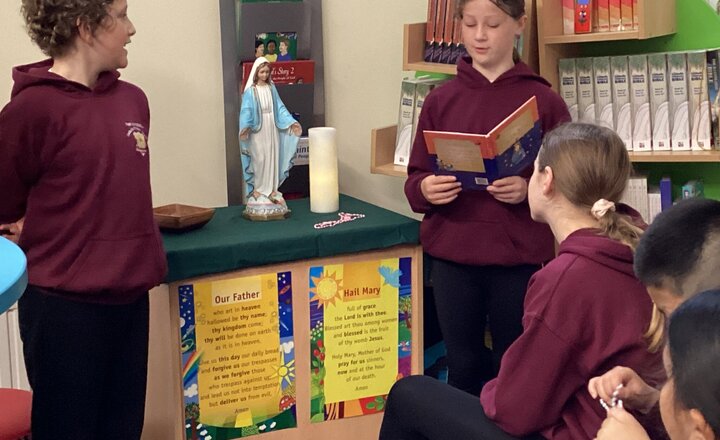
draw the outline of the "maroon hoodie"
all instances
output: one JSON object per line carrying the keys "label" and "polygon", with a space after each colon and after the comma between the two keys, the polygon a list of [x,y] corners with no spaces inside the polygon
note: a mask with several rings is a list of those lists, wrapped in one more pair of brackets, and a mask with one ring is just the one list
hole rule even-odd
{"label": "maroon hoodie", "polygon": [[[554,256],[553,237],[548,226],[532,221],[527,201],[515,205],[499,202],[485,191],[463,190],[454,201],[446,205],[432,205],[424,197],[420,188],[421,181],[432,172],[432,165],[422,133],[424,129],[476,133],[487,133],[534,95],[537,99],[543,131],[547,132],[559,124],[571,120],[566,105],[543,78],[535,74],[524,64],[520,62],[491,83],[479,72],[473,68],[469,57],[463,57],[458,63],[456,78],[433,90],[424,103],[409,163],[405,192],[412,210],[425,215],[421,225],[421,241],[425,251],[435,257],[468,265],[502,265],[541,264]],[[530,167],[525,175],[530,176],[533,171]]]}
{"label": "maroon hoodie", "polygon": [[147,140],[149,125],[149,109],[146,97],[140,89],[119,79],[119,72],[102,72],[93,90],[47,71],[53,62],[45,61],[13,69],[14,85],[10,101],[0,114],[0,224],[26,217],[19,244],[27,254],[29,278],[31,284],[92,302],[120,303],[133,301],[140,293],[162,282],[167,269],[159,232],[153,218]]}
{"label": "maroon hoodie", "polygon": [[512,435],[520,436],[536,432],[551,440],[578,440],[594,438],[605,417],[605,412],[587,390],[588,381],[618,365],[630,367],[636,371],[652,386],[664,381],[661,353],[650,353],[642,335],[647,329],[652,315],[652,302],[645,288],[634,276],[632,252],[629,247],[589,229],[581,229],[571,234],[561,243],[558,256],[531,278],[524,306],[523,333],[510,347],[503,357],[498,377],[486,384],[481,393],[481,401],[487,416]]}

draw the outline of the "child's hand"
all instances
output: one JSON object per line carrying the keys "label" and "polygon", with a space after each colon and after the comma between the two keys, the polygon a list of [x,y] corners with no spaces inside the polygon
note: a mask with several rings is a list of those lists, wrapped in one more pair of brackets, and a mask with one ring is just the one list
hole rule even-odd
{"label": "child's hand", "polygon": [[648,435],[640,423],[629,413],[619,406],[609,410],[606,418],[596,436],[596,440],[615,440],[619,439],[628,440],[650,440]]}
{"label": "child's hand", "polygon": [[461,190],[461,183],[457,181],[456,176],[446,175],[429,175],[421,181],[421,190],[423,195],[429,203],[440,205],[451,203],[457,197]]}
{"label": "child's hand", "polygon": [[0,224],[0,235],[13,242],[18,243],[20,235],[22,231],[24,222],[24,218],[23,218],[14,223],[4,224]]}
{"label": "child's hand", "polygon": [[519,176],[511,176],[504,178],[495,180],[491,185],[487,187],[487,191],[497,200],[509,204],[518,204],[525,200],[527,193],[527,181],[523,178]]}
{"label": "child's hand", "polygon": [[588,384],[588,390],[593,398],[600,398],[607,402],[611,400],[619,384],[624,385],[617,390],[616,397],[622,401],[626,407],[643,412],[649,411],[657,402],[659,398],[659,391],[650,386],[631,369],[626,367],[617,366],[601,376],[595,377],[590,380]]}

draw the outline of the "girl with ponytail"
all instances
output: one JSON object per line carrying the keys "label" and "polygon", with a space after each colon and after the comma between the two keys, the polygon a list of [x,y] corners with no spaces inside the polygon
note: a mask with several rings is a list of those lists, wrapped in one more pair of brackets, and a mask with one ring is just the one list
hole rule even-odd
{"label": "girl with ponytail", "polygon": [[548,225],[559,245],[558,256],[531,277],[524,305],[523,332],[503,356],[498,377],[484,385],[479,398],[455,390],[428,377],[416,376],[398,381],[389,394],[380,439],[508,439],[521,438],[569,440],[593,439],[604,419],[606,411],[586,390],[587,381],[616,365],[626,365],[634,369],[647,382],[654,385],[664,381],[661,354],[651,352],[643,335],[650,323],[653,306],[647,291],[633,274],[633,250],[642,232],[636,211],[618,203],[631,172],[631,163],[622,140],[611,130],[594,125],[573,123],[561,126],[546,135],[528,184],[528,200],[532,219]]}

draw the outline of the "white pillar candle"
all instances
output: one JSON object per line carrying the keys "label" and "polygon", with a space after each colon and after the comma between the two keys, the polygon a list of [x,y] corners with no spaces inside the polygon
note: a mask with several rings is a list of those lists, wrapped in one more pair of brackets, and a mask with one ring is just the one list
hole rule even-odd
{"label": "white pillar candle", "polygon": [[337,160],[336,129],[329,127],[309,128],[309,166],[310,188],[310,210],[315,213],[329,213],[339,211],[338,165]]}

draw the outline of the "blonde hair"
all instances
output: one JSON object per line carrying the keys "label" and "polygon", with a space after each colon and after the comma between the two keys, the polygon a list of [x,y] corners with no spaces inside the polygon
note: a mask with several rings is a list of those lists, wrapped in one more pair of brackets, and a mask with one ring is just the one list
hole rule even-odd
{"label": "blonde hair", "polygon": [[[489,0],[492,3],[505,13],[515,20],[519,20],[526,15],[525,8],[525,0]],[[463,12],[467,3],[474,0],[448,0],[451,1],[456,1],[455,12],[455,17],[460,20],[463,18]],[[513,62],[517,63],[521,61],[521,56],[516,47],[513,47]]]}
{"label": "blonde hair", "polygon": [[[553,169],[556,189],[561,193],[574,205],[586,208],[589,214],[595,202],[602,199],[617,203],[624,191],[632,170],[631,162],[623,142],[616,133],[609,129],[595,125],[580,123],[570,123],[561,126],[547,134],[538,156],[538,162],[540,173],[548,166]],[[603,235],[627,245],[634,250],[643,232],[628,216],[608,209],[598,220],[598,227]]]}

